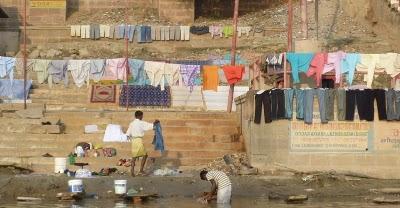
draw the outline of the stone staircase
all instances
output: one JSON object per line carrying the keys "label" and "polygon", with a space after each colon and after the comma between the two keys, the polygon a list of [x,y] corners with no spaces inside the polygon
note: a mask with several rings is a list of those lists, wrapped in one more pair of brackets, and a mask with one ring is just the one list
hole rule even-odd
{"label": "stone staircase", "polygon": [[[41,107],[45,108],[44,120],[59,119],[65,124],[65,131],[61,134],[42,134],[31,130],[32,125],[40,125],[43,119],[32,119],[20,118],[14,111],[22,108],[21,104],[0,105],[2,112],[0,118],[0,164],[16,164],[30,168],[39,173],[51,173],[54,169],[54,158],[41,157],[47,152],[55,157],[66,157],[79,142],[89,142],[95,144],[100,144],[104,147],[113,147],[117,149],[117,156],[109,158],[103,157],[96,157],[77,158],[77,162],[88,162],[90,171],[98,171],[102,168],[115,167],[120,158],[130,158],[131,143],[103,143],[103,135],[107,124],[120,124],[125,132],[132,119],[135,109],[127,110],[114,104],[89,104],[89,89],[64,88],[60,86],[50,89],[46,86],[40,85],[34,85],[30,95],[32,102],[27,108]],[[162,109],[144,109],[144,120],[151,122],[156,119],[160,120],[162,125],[166,150],[162,155],[158,152],[154,151],[151,143],[153,139],[153,132],[149,131],[144,140],[150,157],[156,158],[154,166],[166,166],[183,169],[189,169],[198,168],[225,154],[243,151],[243,144],[240,138],[236,115],[220,112],[188,111],[180,111],[176,108]],[[84,134],[84,125],[95,124],[99,126],[99,133],[91,134]],[[129,170],[124,167],[116,167],[121,170]],[[77,167],[68,167],[72,169],[77,169]]]}

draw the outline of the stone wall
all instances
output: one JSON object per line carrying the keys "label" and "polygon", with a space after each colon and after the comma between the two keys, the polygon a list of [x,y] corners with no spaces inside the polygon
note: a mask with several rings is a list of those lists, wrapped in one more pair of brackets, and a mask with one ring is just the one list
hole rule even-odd
{"label": "stone wall", "polygon": [[194,21],[194,0],[159,0],[159,17],[162,18],[168,19],[170,21],[178,23],[190,23]]}
{"label": "stone wall", "polygon": [[158,0],[68,0],[68,9],[75,10],[90,10],[99,9],[120,8],[126,8],[127,3],[131,9],[133,7],[148,8],[158,8]]}
{"label": "stone wall", "polygon": [[263,118],[261,124],[254,124],[253,119],[254,106],[247,101],[245,96],[237,99],[237,112],[241,112],[240,120],[245,141],[246,150],[253,166],[266,170],[274,170],[280,167],[277,164],[303,171],[313,171],[320,170],[327,171],[331,170],[342,171],[351,171],[370,175],[375,177],[386,178],[394,178],[399,179],[400,148],[400,122],[377,121],[378,115],[376,113],[374,122],[362,122],[358,121],[350,122],[345,122],[333,121],[324,125],[319,125],[318,105],[316,101],[314,105],[314,125],[307,125],[300,121],[293,121],[283,120],[275,121],[269,124],[265,124]]}

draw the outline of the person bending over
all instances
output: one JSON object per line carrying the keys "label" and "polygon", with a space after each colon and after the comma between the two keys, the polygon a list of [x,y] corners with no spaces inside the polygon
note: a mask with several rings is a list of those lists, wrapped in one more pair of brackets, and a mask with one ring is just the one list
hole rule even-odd
{"label": "person bending over", "polygon": [[205,197],[204,195],[204,200],[205,200],[209,201],[213,199],[213,196],[217,195],[217,203],[220,204],[230,204],[231,200],[231,182],[229,178],[224,172],[218,171],[210,171],[204,170],[200,172],[200,177],[202,180],[206,180],[211,182],[212,187],[211,188],[211,192],[209,192]]}
{"label": "person bending over", "polygon": [[146,162],[148,156],[143,143],[143,139],[145,132],[146,131],[151,130],[154,128],[154,124],[159,122],[159,120],[155,120],[153,124],[148,122],[142,121],[143,117],[143,112],[141,111],[136,111],[135,114],[135,120],[130,123],[127,131],[126,134],[131,140],[132,146],[132,155],[131,170],[131,174],[134,178],[135,174],[134,170],[136,159],[142,157],[142,160],[140,168],[139,175],[144,175],[144,169]]}

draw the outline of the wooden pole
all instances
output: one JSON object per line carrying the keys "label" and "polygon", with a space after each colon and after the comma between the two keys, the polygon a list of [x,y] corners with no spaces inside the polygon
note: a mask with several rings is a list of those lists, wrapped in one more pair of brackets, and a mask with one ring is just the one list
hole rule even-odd
{"label": "wooden pole", "polygon": [[[235,0],[234,5],[233,25],[233,36],[232,40],[231,57],[231,65],[234,66],[236,62],[236,52],[237,36],[237,32],[238,16],[239,4],[239,0]],[[234,84],[231,84],[230,86],[228,98],[227,112],[232,112],[232,107],[234,91]]]}
{"label": "wooden pole", "polygon": [[129,38],[128,18],[129,4],[128,0],[126,0],[126,4],[125,19],[125,55],[126,79],[125,85],[126,89],[125,88],[126,98],[126,111],[130,110],[129,109],[129,100],[128,91],[129,83],[128,85],[129,67],[129,63],[128,59],[129,53]]}
{"label": "wooden pole", "polygon": [[315,0],[315,14],[316,30],[316,37],[318,41],[319,38],[319,0]]}
{"label": "wooden pole", "polygon": [[26,90],[27,82],[27,51],[26,47],[27,37],[27,27],[26,29],[27,23],[27,13],[26,15],[27,9],[27,2],[28,1],[24,0],[24,29],[23,46],[23,65],[24,87],[23,91],[24,93],[24,109],[27,109],[27,94]]}
{"label": "wooden pole", "polygon": [[288,0],[288,27],[287,32],[288,32],[287,36],[288,40],[288,45],[287,50],[288,52],[292,51],[292,36],[293,14],[293,5],[292,0]]}

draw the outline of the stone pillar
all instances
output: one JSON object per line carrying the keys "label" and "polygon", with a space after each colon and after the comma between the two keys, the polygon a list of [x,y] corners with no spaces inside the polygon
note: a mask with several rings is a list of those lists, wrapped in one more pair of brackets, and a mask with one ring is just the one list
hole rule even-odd
{"label": "stone pillar", "polygon": [[28,25],[65,25],[66,17],[66,0],[29,0],[29,15],[27,21],[28,21]]}

